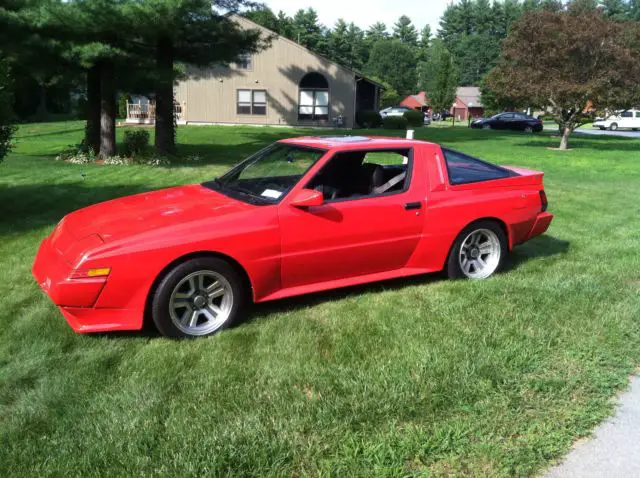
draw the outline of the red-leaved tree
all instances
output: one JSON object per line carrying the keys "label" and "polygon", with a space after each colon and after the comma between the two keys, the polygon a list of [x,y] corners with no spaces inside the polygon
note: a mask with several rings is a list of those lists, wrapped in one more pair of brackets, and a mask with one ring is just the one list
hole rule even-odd
{"label": "red-leaved tree", "polygon": [[599,110],[628,108],[634,106],[640,98],[640,25],[636,22],[617,22],[607,18],[598,11],[570,6],[560,11],[541,10],[525,13],[514,26],[502,45],[499,63],[489,74],[486,80],[487,87],[497,96],[511,99],[513,103],[547,108],[560,126],[562,137],[559,149],[568,149],[568,139],[575,128]]}

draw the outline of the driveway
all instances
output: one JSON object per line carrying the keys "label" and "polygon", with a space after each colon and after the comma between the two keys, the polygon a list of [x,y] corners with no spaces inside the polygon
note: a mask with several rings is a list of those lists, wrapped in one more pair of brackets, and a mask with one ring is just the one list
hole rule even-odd
{"label": "driveway", "polygon": [[630,389],[620,397],[619,407],[615,416],[604,423],[595,431],[594,439],[580,443],[567,455],[562,463],[548,471],[542,478],[595,478],[606,477],[617,478],[636,477],[640,476],[640,381],[639,377],[634,377],[631,382]]}

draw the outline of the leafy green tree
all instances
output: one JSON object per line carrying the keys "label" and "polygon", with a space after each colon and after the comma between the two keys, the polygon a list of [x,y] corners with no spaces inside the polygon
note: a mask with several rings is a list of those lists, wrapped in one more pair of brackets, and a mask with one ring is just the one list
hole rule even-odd
{"label": "leafy green tree", "polygon": [[401,41],[403,43],[415,47],[418,45],[418,33],[410,18],[403,14],[397,21],[394,25],[393,30],[393,37]]}
{"label": "leafy green tree", "polygon": [[428,60],[420,64],[420,80],[419,89],[428,92],[429,97],[433,111],[437,112],[448,111],[455,100],[456,90],[458,83],[458,71],[452,54],[446,47],[445,42],[440,39],[435,39],[429,51],[429,55]]}
{"label": "leafy green tree", "polygon": [[369,59],[366,70],[370,75],[381,78],[389,84],[399,95],[404,96],[415,93],[415,89],[417,80],[416,69],[416,56],[413,48],[399,39],[394,39],[379,41],[374,44]]}

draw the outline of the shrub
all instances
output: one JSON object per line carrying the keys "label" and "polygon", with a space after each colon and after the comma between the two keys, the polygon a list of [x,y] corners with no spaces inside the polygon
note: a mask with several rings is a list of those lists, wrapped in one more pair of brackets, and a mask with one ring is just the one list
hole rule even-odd
{"label": "shrub", "polygon": [[356,121],[358,125],[362,128],[376,128],[382,126],[382,118],[378,111],[370,110],[359,110],[356,115]]}
{"label": "shrub", "polygon": [[85,147],[81,144],[76,146],[71,146],[65,150],[55,157],[55,160],[60,161],[65,161],[72,164],[88,164],[94,162],[96,158],[95,154],[89,149]]}
{"label": "shrub", "polygon": [[0,61],[0,163],[10,151],[12,147],[12,137],[17,129],[13,123],[14,116],[12,107],[13,103],[12,82],[9,69],[5,60]]}
{"label": "shrub", "polygon": [[11,124],[0,126],[0,162],[10,151],[12,147],[12,143],[11,139],[16,130],[15,126]]}
{"label": "shrub", "polygon": [[386,129],[393,129],[398,130],[407,129],[408,121],[406,117],[402,116],[389,116],[383,119],[383,127]]}
{"label": "shrub", "polygon": [[150,135],[148,131],[144,130],[127,130],[124,134],[124,152],[125,156],[133,157],[134,156],[145,153],[149,146]]}
{"label": "shrub", "polygon": [[424,125],[424,114],[420,111],[415,110],[411,111],[404,112],[404,117],[407,121],[410,126],[419,127]]}

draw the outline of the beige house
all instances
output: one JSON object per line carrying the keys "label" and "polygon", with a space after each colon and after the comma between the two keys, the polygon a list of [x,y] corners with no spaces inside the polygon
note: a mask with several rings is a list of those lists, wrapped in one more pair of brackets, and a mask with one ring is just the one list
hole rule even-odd
{"label": "beige house", "polygon": [[[230,67],[214,66],[207,68],[188,67],[188,79],[179,83],[175,88],[176,114],[179,123],[202,124],[292,125],[299,126],[334,126],[353,127],[356,111],[363,109],[378,109],[381,85],[347,68],[341,66],[284,37],[275,36],[268,49],[252,55],[246,55]],[[154,118],[153,106],[134,105],[129,106],[128,123],[152,123]],[[243,28],[260,29],[266,37],[274,33],[240,16],[233,16],[234,20]]]}

